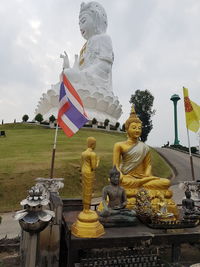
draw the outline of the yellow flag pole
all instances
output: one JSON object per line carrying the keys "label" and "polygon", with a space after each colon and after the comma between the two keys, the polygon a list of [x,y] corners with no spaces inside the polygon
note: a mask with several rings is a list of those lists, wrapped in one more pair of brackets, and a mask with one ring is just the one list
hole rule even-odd
{"label": "yellow flag pole", "polygon": [[[198,153],[200,156],[200,128],[198,132],[197,131],[198,144]],[[199,120],[199,124],[200,126],[200,122]]]}
{"label": "yellow flag pole", "polygon": [[193,181],[195,181],[194,168],[193,164],[193,160],[192,156],[190,143],[189,132],[188,128],[187,127],[187,131],[188,143],[189,150],[190,162],[191,167],[192,177]]}

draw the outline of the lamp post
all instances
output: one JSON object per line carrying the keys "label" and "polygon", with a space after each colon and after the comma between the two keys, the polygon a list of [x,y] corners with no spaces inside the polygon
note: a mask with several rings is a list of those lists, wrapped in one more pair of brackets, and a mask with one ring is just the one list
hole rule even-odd
{"label": "lamp post", "polygon": [[173,101],[174,107],[174,122],[175,132],[175,136],[174,145],[179,145],[178,134],[177,119],[177,103],[180,99],[180,97],[176,94],[175,94],[171,96],[170,100]]}

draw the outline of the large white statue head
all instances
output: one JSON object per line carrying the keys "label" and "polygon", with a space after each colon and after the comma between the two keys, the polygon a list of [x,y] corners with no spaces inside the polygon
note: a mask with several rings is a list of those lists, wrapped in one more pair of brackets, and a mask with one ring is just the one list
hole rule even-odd
{"label": "large white statue head", "polygon": [[107,28],[107,16],[105,11],[103,7],[98,3],[94,1],[87,3],[82,3],[81,5],[79,17],[79,24],[81,33],[84,39],[88,40],[88,39],[94,35],[98,34],[105,33]]}

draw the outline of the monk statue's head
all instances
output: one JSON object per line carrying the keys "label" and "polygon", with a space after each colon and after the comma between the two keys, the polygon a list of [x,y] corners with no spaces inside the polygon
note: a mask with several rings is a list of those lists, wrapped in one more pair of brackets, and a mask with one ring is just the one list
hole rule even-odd
{"label": "monk statue's head", "polygon": [[98,3],[94,1],[87,3],[82,3],[81,5],[79,17],[79,24],[81,33],[84,39],[88,40],[88,39],[94,35],[98,34],[105,33],[107,28],[107,16],[105,11],[103,7]]}
{"label": "monk statue's head", "polygon": [[142,128],[142,124],[141,120],[137,117],[134,107],[135,106],[132,106],[130,115],[128,119],[126,120],[125,125],[125,129],[127,133],[130,138],[136,138],[136,139],[140,137],[141,136]]}
{"label": "monk statue's head", "polygon": [[96,145],[96,139],[93,137],[88,137],[87,140],[87,144],[88,148],[90,148],[95,149]]}

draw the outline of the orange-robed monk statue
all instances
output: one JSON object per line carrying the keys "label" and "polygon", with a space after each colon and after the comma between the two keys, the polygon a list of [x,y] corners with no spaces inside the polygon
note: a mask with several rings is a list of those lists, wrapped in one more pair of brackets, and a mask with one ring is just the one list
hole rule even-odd
{"label": "orange-robed monk statue", "polygon": [[133,106],[132,108],[130,116],[125,123],[125,127],[128,137],[126,141],[119,142],[114,145],[113,158],[113,166],[117,167],[121,174],[120,178],[121,182],[120,184],[126,191],[128,202],[128,207],[134,207],[136,194],[137,194],[139,189],[143,187],[147,190],[149,195],[151,198],[151,204],[158,205],[161,199],[166,201],[170,210],[175,212],[175,203],[171,199],[172,193],[169,189],[170,185],[170,181],[165,178],[160,178],[152,175],[152,168],[151,161],[150,148],[145,144],[139,140],[142,130],[142,122],[137,116]]}

